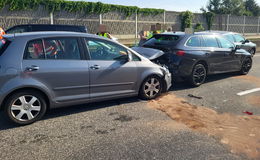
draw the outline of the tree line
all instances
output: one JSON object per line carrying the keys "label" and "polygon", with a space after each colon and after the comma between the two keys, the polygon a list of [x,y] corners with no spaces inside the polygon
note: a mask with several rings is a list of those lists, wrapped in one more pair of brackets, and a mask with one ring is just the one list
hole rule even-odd
{"label": "tree line", "polygon": [[209,0],[209,1],[205,8],[201,8],[202,11],[205,12],[211,12],[217,14],[229,14],[241,16],[243,15],[248,16],[260,16],[260,7],[256,1],[254,0]]}

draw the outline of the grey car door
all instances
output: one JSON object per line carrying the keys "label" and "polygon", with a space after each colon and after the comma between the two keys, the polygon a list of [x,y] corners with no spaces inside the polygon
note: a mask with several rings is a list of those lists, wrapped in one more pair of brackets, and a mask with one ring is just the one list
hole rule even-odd
{"label": "grey car door", "polygon": [[85,38],[85,43],[88,50],[89,55],[90,59],[89,61],[90,75],[90,96],[92,99],[119,96],[134,94],[137,92],[136,83],[137,85],[137,69],[135,61],[127,61],[128,52],[127,49],[117,44],[110,41],[103,40],[97,39],[93,39]]}
{"label": "grey car door", "polygon": [[33,40],[28,42],[25,51],[24,59],[22,65],[24,71],[26,75],[27,75],[36,82],[39,82],[47,86],[53,92],[56,102],[62,102],[80,100],[89,100],[89,71],[88,62],[83,59],[82,49],[78,38],[70,37],[64,37],[62,38],[52,38]]}

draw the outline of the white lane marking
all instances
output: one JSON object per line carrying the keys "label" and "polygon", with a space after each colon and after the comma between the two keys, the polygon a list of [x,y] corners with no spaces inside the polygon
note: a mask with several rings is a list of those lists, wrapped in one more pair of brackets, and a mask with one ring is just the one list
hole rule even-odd
{"label": "white lane marking", "polygon": [[260,53],[258,53],[253,56],[255,57],[260,57]]}
{"label": "white lane marking", "polygon": [[237,93],[238,96],[242,96],[248,94],[260,91],[260,88],[255,88],[253,89],[252,89],[244,91]]}

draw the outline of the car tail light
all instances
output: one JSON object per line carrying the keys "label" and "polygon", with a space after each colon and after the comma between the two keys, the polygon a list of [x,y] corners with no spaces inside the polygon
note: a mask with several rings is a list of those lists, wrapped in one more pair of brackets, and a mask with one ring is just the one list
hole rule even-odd
{"label": "car tail light", "polygon": [[176,54],[176,55],[180,56],[184,56],[185,55],[185,51],[179,50],[181,51],[177,51]]}

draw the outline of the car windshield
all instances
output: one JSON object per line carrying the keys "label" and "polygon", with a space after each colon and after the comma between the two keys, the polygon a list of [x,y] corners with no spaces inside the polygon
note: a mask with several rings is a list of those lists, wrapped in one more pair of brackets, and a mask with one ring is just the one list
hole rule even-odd
{"label": "car windshield", "polygon": [[147,46],[162,45],[170,45],[174,44],[178,41],[180,37],[176,35],[156,35],[154,36],[145,43],[144,42],[144,46],[147,45]]}

